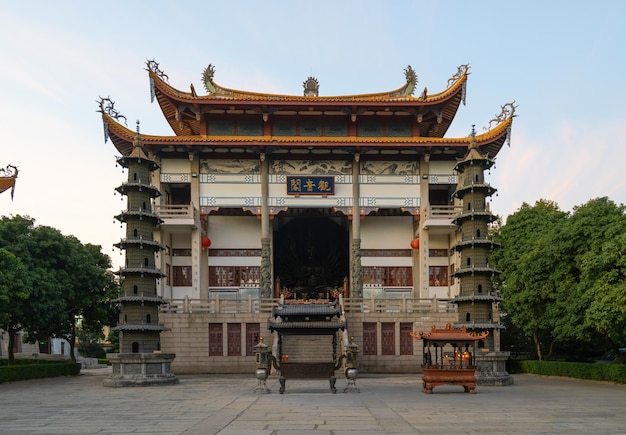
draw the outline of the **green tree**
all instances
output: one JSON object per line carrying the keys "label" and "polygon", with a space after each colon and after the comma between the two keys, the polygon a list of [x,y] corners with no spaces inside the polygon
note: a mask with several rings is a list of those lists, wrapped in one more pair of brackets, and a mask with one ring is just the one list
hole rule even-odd
{"label": "green tree", "polygon": [[598,342],[603,340],[602,346],[615,349],[625,343],[626,335],[626,223],[624,207],[604,197],[590,200],[585,204],[575,207],[571,215],[560,211],[554,202],[539,200],[533,207],[524,204],[495,235],[504,248],[493,255],[494,261],[502,273],[503,306],[514,326],[534,340],[538,359],[550,359],[555,343],[563,351],[572,353],[569,357],[581,358],[583,350],[588,353],[598,351]]}
{"label": "green tree", "polygon": [[[0,248],[14,256],[23,267],[23,274],[14,270],[16,276],[21,276],[21,281],[16,289],[12,283],[8,283],[9,289],[5,296],[9,298],[9,303],[0,305],[0,316],[3,320],[2,325],[9,337],[8,348],[9,364],[14,364],[14,356],[13,351],[17,335],[23,328],[23,319],[27,319],[31,316],[32,310],[30,304],[32,288],[32,278],[29,266],[31,262],[28,247],[30,240],[30,235],[34,227],[34,218],[18,216],[10,217],[3,216],[0,220]],[[10,270],[11,264],[15,265],[10,256],[5,256],[7,269]]]}
{"label": "green tree", "polygon": [[576,208],[574,213],[568,221],[568,243],[576,252],[573,272],[577,278],[577,284],[571,291],[567,302],[570,318],[566,325],[568,329],[575,338],[587,340],[595,336],[601,336],[605,345],[615,350],[626,343],[626,218],[624,206],[617,204],[604,197],[591,200],[582,206]]}
{"label": "green tree", "polygon": [[26,283],[26,269],[19,258],[9,251],[0,247],[0,308],[0,327],[9,333],[8,354],[8,361],[10,365],[14,364],[14,355],[13,351],[16,333],[15,327],[16,323],[15,319],[20,317],[20,313],[24,307],[29,295]]}
{"label": "green tree", "polygon": [[[115,322],[115,309],[109,302],[118,295],[119,288],[110,269],[110,258],[100,252],[99,246],[89,244],[84,245],[73,236],[65,236],[56,229],[44,226],[35,227],[33,219],[17,216],[12,218],[3,217],[0,221],[0,248],[4,248],[20,259],[27,271],[24,284],[28,292],[28,298],[13,312],[7,326],[10,338],[23,329],[31,341],[53,337],[65,338],[70,344],[72,359],[75,359],[74,347],[75,343],[77,319],[82,319],[83,328],[89,331],[101,331],[104,325]],[[0,313],[4,313],[5,309],[0,309]]]}
{"label": "green tree", "polygon": [[497,268],[502,271],[500,286],[503,298],[503,308],[513,325],[533,340],[538,359],[550,358],[553,346],[558,337],[553,334],[560,307],[557,302],[561,286],[559,274],[554,272],[564,260],[557,247],[553,245],[553,241],[567,217],[567,213],[561,211],[553,201],[539,200],[532,207],[524,203],[519,210],[508,218],[506,223],[495,236],[503,248],[494,252],[493,260]]}
{"label": "green tree", "polygon": [[76,319],[81,319],[81,328],[84,332],[99,336],[102,336],[103,327],[114,324],[117,319],[117,308],[109,302],[119,295],[119,288],[114,275],[109,269],[111,265],[110,258],[101,252],[100,246],[90,244],[82,245],[76,238],[67,238],[72,247],[72,260],[73,266],[70,273],[71,283],[66,290],[65,299],[66,306],[60,321],[60,327],[57,331],[53,331],[53,335],[63,337],[70,343],[72,357],[74,360],[74,346],[76,335]]}

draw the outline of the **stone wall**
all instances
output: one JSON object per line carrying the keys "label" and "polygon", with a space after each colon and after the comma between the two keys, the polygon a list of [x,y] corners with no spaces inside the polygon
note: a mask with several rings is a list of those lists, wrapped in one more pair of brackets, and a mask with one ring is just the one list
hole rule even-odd
{"label": "stone wall", "polygon": [[[170,353],[176,353],[176,357],[172,364],[172,371],[178,375],[185,374],[218,373],[253,373],[255,366],[255,356],[209,356],[209,323],[224,323],[224,353],[227,353],[227,323],[241,323],[242,349],[245,354],[246,323],[260,323],[260,334],[270,348],[274,343],[274,338],[267,328],[267,321],[269,317],[268,313],[230,314],[198,313],[160,313],[160,321],[172,331],[161,333],[162,351]],[[439,328],[456,321],[457,313],[433,313],[346,313],[348,328],[347,334],[339,333],[337,350],[338,356],[344,352],[343,340],[351,336],[359,347],[358,361],[361,373],[421,373],[422,355],[422,345],[420,340],[413,340],[413,355],[400,355],[400,323],[412,323],[414,332],[429,331],[434,324]],[[377,355],[363,355],[363,322],[377,323]],[[381,323],[395,323],[395,355],[382,355]]]}

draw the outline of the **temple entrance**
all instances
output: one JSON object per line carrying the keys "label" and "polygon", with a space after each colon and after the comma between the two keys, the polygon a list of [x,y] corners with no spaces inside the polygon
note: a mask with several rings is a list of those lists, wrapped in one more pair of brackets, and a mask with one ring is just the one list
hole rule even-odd
{"label": "temple entrance", "polygon": [[303,299],[333,298],[338,290],[342,289],[349,274],[349,243],[348,220],[346,216],[321,209],[295,209],[274,218],[274,281],[278,283],[286,298]]}

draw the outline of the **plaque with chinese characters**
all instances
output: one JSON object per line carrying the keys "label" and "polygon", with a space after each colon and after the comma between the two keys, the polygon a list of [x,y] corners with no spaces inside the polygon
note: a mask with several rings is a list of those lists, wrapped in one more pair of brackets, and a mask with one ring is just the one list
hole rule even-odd
{"label": "plaque with chinese characters", "polygon": [[292,195],[334,195],[334,176],[314,176],[310,175],[308,176],[287,176],[287,194]]}

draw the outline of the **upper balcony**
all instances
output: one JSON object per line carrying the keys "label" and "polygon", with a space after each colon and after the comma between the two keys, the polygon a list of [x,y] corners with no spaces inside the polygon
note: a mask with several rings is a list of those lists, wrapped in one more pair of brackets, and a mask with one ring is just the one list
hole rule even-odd
{"label": "upper balcony", "polygon": [[175,204],[155,205],[154,209],[155,212],[163,221],[160,226],[167,229],[173,229],[177,228],[184,229],[195,229],[200,227],[200,218],[198,209],[194,207],[193,203],[188,204]]}
{"label": "upper balcony", "polygon": [[461,206],[430,205],[426,207],[425,220],[423,226],[424,229],[432,231],[435,230],[441,230],[445,232],[449,231],[453,231],[457,229],[457,226],[452,222],[462,210]]}

